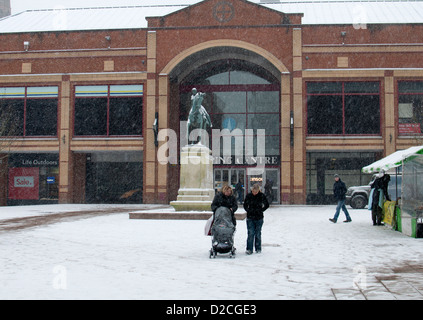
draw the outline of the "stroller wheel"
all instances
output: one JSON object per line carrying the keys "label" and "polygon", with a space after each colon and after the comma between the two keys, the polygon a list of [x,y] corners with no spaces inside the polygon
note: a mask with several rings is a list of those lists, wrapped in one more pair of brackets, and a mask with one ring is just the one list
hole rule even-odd
{"label": "stroller wheel", "polygon": [[235,258],[236,253],[236,249],[234,248],[233,248],[230,253],[229,257],[231,258]]}

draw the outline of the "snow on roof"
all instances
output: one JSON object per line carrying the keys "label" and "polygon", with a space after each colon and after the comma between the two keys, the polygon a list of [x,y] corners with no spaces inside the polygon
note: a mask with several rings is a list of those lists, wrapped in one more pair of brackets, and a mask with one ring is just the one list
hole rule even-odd
{"label": "snow on roof", "polygon": [[405,150],[402,150],[395,152],[388,156],[369,165],[362,168],[362,172],[367,173],[371,173],[380,172],[382,169],[386,171],[390,169],[398,167],[402,165],[402,161],[408,158],[417,154],[423,154],[423,146],[414,146],[416,147],[411,147]]}
{"label": "snow on roof", "polygon": [[[175,5],[126,6],[116,7],[74,8],[35,10],[30,10],[0,19],[0,33],[14,33],[60,31],[132,29],[147,28],[146,17],[164,16],[182,9],[187,8],[189,4]],[[259,2],[255,2],[266,7],[285,13],[305,13],[301,23],[305,25],[312,25],[321,24],[325,25],[342,24],[410,24],[423,23],[423,1],[384,0],[353,1],[327,0],[291,1]]]}
{"label": "snow on roof", "polygon": [[139,6],[117,7],[76,8],[53,9],[39,10],[30,10],[4,18],[0,20],[0,33],[46,32],[51,31],[109,30],[122,29],[132,29],[147,28],[147,24],[146,17],[161,16],[168,14],[187,7],[186,5],[158,5],[154,6]]}
{"label": "snow on roof", "polygon": [[423,1],[325,1],[309,1],[294,1],[268,4],[262,3],[264,6],[286,13],[305,13],[301,23],[314,25],[319,24],[327,25],[336,24],[388,24],[423,23]]}

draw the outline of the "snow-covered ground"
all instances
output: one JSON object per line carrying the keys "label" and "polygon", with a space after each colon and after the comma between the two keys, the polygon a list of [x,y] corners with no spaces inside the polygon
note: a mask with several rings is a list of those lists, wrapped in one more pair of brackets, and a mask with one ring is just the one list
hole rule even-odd
{"label": "snow-covered ground", "polygon": [[[12,231],[0,231],[0,299],[186,299],[190,300],[239,299],[324,299],[365,297],[370,299],[399,298],[388,291],[379,278],[392,281],[393,269],[411,265],[420,265],[423,261],[422,240],[407,237],[386,227],[373,227],[369,210],[357,210],[349,209],[353,223],[342,223],[344,217],[342,211],[337,225],[328,221],[334,214],[335,206],[273,206],[265,214],[265,223],[263,229],[263,252],[249,256],[245,254],[246,230],[246,221],[238,221],[235,237],[236,259],[229,259],[227,255],[220,255],[215,259],[209,259],[210,237],[204,236],[204,220],[131,220],[126,212],[73,220]],[[75,205],[53,205],[47,206],[13,207],[0,207],[0,221],[13,218],[100,208],[105,206]],[[406,293],[401,297],[418,298],[420,292]],[[134,211],[140,210],[143,206],[134,206]],[[155,206],[145,206],[150,209]]]}

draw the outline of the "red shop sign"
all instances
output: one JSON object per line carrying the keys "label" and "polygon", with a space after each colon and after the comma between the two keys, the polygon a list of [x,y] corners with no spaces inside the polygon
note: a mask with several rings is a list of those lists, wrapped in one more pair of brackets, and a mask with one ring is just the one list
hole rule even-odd
{"label": "red shop sign", "polygon": [[14,200],[39,200],[39,168],[9,168],[9,199]]}
{"label": "red shop sign", "polygon": [[421,132],[421,128],[420,123],[400,123],[399,126],[399,133],[402,134],[408,134],[406,133],[413,134],[420,134]]}

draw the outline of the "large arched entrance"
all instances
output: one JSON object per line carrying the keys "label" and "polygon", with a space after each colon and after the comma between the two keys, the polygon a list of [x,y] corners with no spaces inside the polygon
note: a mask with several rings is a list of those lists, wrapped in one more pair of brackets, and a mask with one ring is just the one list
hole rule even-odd
{"label": "large arched entrance", "polygon": [[[267,194],[271,196],[274,203],[280,203],[280,122],[281,72],[272,64],[261,56],[251,51],[236,47],[212,47],[192,54],[177,65],[169,75],[172,94],[170,105],[174,107],[179,104],[179,121],[186,121],[189,112],[191,91],[193,87],[206,94],[203,104],[210,115],[213,125],[214,133],[227,129],[232,133],[229,157],[227,150],[223,150],[225,143],[220,143],[220,149],[213,145],[215,137],[210,139],[210,146],[213,150],[214,164],[214,185],[216,190],[220,189],[224,184],[228,184],[235,188],[238,183],[243,184],[243,191],[240,196],[244,197],[253,183],[259,183]],[[265,167],[261,173],[250,169],[259,167]],[[259,137],[259,132],[264,134]]]}

